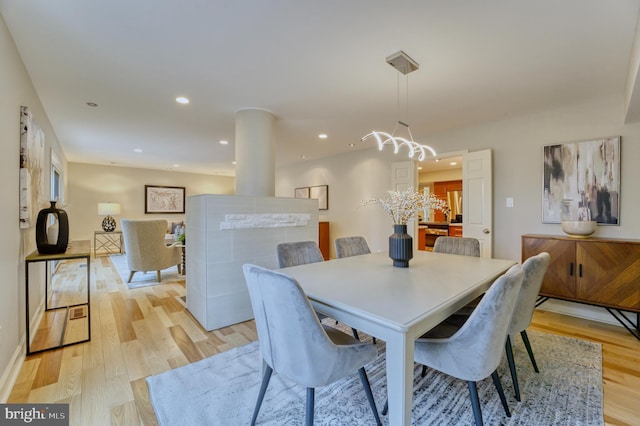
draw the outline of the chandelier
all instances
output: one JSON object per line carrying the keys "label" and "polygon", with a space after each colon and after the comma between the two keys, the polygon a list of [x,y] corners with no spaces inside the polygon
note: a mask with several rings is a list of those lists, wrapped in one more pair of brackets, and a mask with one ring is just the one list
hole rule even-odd
{"label": "chandelier", "polygon": [[[426,157],[429,151],[435,158],[436,154],[434,149],[426,145],[421,144],[414,141],[409,125],[399,119],[391,134],[381,131],[373,131],[361,138],[361,142],[371,138],[376,139],[380,152],[386,144],[394,146],[394,153],[397,154],[401,148],[406,146],[409,151],[409,158],[413,158],[418,153],[417,161],[423,161]],[[386,62],[398,71],[398,116],[400,108],[400,90],[399,83],[400,73],[407,75],[407,116],[408,114],[408,74],[418,69],[420,65],[403,51],[399,51],[386,58]],[[397,136],[395,135],[400,125],[406,129],[409,139]]]}

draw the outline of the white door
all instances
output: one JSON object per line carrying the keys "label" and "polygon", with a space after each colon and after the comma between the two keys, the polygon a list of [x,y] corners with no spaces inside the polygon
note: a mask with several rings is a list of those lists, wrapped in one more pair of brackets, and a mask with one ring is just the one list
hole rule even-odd
{"label": "white door", "polygon": [[[394,191],[404,191],[411,187],[415,188],[417,191],[418,181],[417,169],[414,161],[410,160],[411,161],[393,162],[392,165],[392,173],[391,186]],[[417,221],[415,220],[407,224],[407,232],[413,237],[414,251],[417,250],[417,238],[415,237],[417,228]]]}
{"label": "white door", "polygon": [[414,161],[403,161],[401,162],[396,162],[392,163],[392,189],[395,191],[404,191],[411,187],[417,188],[417,178],[415,165]]}
{"label": "white door", "polygon": [[491,150],[476,151],[463,154],[463,236],[475,238],[480,241],[481,257],[492,258],[492,154]]}

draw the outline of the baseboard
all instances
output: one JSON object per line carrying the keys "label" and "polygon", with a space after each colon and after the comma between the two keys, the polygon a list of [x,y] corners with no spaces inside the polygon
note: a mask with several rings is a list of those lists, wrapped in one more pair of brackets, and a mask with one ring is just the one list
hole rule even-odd
{"label": "baseboard", "polygon": [[[19,344],[11,358],[10,361],[0,377],[0,403],[6,403],[14,386],[18,376],[26,357],[26,334],[22,336]],[[44,301],[37,308],[30,324],[31,330],[37,330],[44,313]],[[33,341],[34,336],[32,333],[30,341]]]}
{"label": "baseboard", "polygon": [[553,299],[549,299],[537,308],[540,310],[563,314],[580,318],[601,322],[622,327],[622,326],[605,308],[577,303]]}
{"label": "baseboard", "polygon": [[25,339],[24,336],[19,345],[16,349],[1,377],[0,378],[0,403],[6,403],[15,384],[25,359],[25,355],[26,351],[25,346]]}

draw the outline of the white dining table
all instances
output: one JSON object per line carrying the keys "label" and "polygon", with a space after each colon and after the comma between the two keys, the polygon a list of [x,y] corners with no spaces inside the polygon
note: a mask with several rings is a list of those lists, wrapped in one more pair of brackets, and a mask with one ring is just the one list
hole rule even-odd
{"label": "white dining table", "polygon": [[394,267],[387,253],[375,253],[286,268],[280,271],[298,280],[316,310],[386,342],[386,367],[390,425],[411,425],[412,391],[414,364],[414,340],[487,290],[493,281],[515,264],[513,260],[491,259],[418,251],[407,268]]}

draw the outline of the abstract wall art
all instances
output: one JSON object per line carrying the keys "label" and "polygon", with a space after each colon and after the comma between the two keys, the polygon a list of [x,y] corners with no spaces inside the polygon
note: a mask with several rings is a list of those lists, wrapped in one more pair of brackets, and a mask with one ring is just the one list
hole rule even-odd
{"label": "abstract wall art", "polygon": [[45,146],[44,133],[37,124],[28,107],[22,106],[20,112],[20,167],[19,171],[20,175],[19,180],[20,189],[19,204],[19,228],[29,228],[35,224],[36,216],[40,207],[46,203],[43,173],[44,173],[44,158]]}
{"label": "abstract wall art", "polygon": [[564,220],[593,220],[600,224],[619,225],[620,201],[620,136],[544,146],[543,197],[543,223],[558,223]]}

